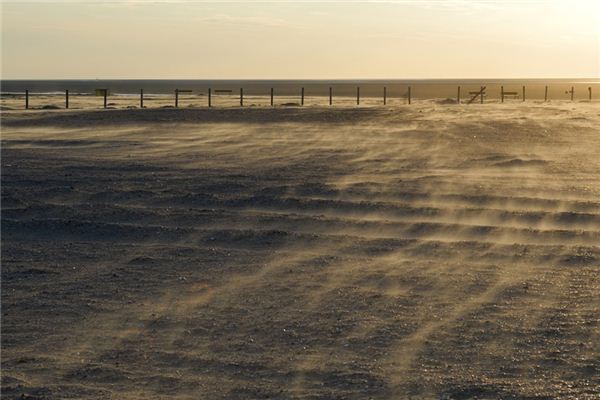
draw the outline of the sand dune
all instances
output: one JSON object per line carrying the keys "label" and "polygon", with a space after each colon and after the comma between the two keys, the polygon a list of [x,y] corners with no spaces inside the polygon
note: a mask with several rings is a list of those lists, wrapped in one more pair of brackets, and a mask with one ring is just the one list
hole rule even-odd
{"label": "sand dune", "polygon": [[167,398],[287,399],[378,398],[590,399],[600,397],[600,109],[596,103],[447,105],[425,101],[411,106],[349,108],[221,108],[3,111],[2,128],[2,396],[8,398]]}

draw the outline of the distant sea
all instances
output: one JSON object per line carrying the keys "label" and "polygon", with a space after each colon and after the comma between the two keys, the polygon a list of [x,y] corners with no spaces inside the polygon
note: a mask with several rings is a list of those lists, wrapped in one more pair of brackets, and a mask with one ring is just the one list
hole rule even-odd
{"label": "distant sea", "polygon": [[350,80],[0,80],[0,90],[3,95],[21,94],[26,90],[33,94],[42,94],[63,93],[67,89],[73,94],[93,94],[95,89],[108,89],[112,95],[137,95],[142,88],[145,94],[173,94],[175,89],[192,90],[192,94],[201,96],[207,94],[209,87],[214,91],[230,91],[236,95],[242,87],[245,95],[260,95],[269,96],[272,87],[276,96],[296,96],[304,88],[306,96],[328,96],[330,86],[334,96],[356,96],[357,87],[360,87],[360,97],[381,97],[385,86],[388,98],[405,97],[410,85],[412,98],[456,98],[458,86],[461,86],[461,98],[466,99],[471,91],[478,91],[481,86],[486,86],[487,96],[495,98],[499,96],[502,85],[505,91],[522,93],[522,86],[526,86],[526,97],[532,99],[544,99],[545,86],[548,86],[548,95],[550,99],[571,99],[570,89],[574,88],[574,99],[587,99],[591,87],[593,98],[600,99],[600,77],[590,79],[471,79],[465,80],[443,79],[421,80],[399,79],[378,80],[372,79]]}

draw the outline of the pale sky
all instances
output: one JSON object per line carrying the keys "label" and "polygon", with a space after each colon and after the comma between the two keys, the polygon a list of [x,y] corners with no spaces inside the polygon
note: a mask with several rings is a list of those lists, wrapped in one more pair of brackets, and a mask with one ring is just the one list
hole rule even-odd
{"label": "pale sky", "polygon": [[314,79],[391,78],[423,79],[432,78],[600,78],[600,0],[494,1],[449,0],[445,1],[347,2],[287,1],[253,2],[159,1],[48,1],[0,0],[2,8],[2,79],[213,79],[217,78]]}

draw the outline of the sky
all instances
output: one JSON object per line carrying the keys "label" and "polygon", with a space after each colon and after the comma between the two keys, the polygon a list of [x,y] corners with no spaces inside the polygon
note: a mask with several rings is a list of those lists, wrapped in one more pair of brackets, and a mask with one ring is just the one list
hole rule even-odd
{"label": "sky", "polygon": [[340,2],[297,1],[219,2],[174,0],[54,1],[1,0],[1,79],[386,79],[521,78],[600,78],[600,0],[490,1],[481,0]]}

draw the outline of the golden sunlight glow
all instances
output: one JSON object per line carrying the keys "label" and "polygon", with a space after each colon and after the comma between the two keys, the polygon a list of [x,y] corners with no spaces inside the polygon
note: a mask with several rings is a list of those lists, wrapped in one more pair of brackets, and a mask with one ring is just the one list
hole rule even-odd
{"label": "golden sunlight glow", "polygon": [[468,78],[491,77],[514,78],[596,78],[600,76],[600,1],[449,1],[350,3],[288,2],[213,3],[180,1],[147,2],[141,1],[122,1],[101,3],[80,1],[48,2],[5,1],[2,5],[2,78],[406,78]]}

